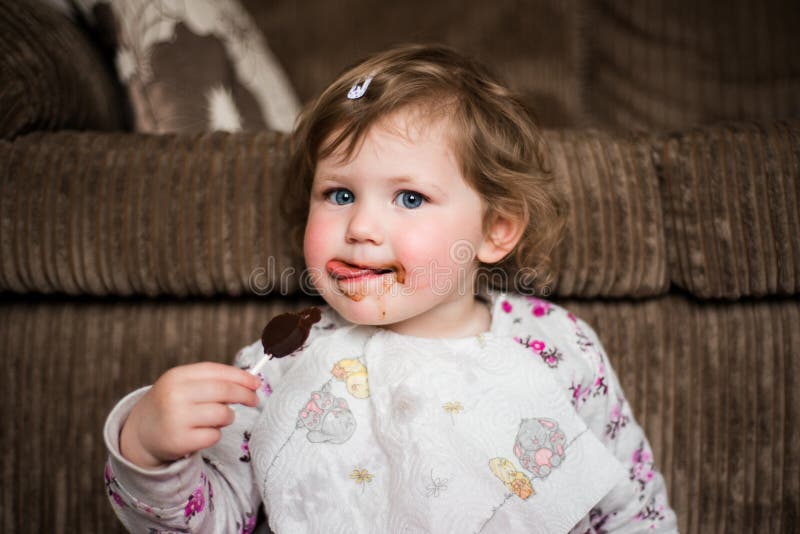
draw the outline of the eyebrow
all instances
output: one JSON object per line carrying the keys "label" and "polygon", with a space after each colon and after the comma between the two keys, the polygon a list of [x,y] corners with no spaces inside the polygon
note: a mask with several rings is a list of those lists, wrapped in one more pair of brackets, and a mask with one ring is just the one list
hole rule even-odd
{"label": "eyebrow", "polygon": [[[422,181],[417,180],[410,176],[404,175],[388,178],[386,181],[394,186],[408,184],[413,186],[418,185],[422,187],[429,187],[436,190],[443,195],[447,194],[443,188],[434,182]],[[347,178],[339,175],[325,175],[318,178],[321,183],[332,182],[343,183],[347,182]]]}
{"label": "eyebrow", "polygon": [[418,184],[424,187],[430,187],[437,190],[441,194],[446,194],[443,188],[437,184],[433,182],[427,181],[422,181],[416,180],[409,176],[398,176],[387,179],[388,181],[394,185],[410,184],[413,185]]}

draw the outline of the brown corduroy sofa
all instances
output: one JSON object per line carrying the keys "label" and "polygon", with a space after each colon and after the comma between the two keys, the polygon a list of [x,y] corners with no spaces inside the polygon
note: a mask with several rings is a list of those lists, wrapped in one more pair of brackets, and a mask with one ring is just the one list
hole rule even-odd
{"label": "brown corduroy sofa", "polygon": [[[614,362],[634,412],[649,436],[683,532],[792,532],[800,528],[800,92],[794,31],[800,18],[792,2],[711,2],[718,10],[685,2],[530,2],[407,3],[390,9],[362,0],[305,2],[302,10],[292,1],[266,2],[245,2],[304,101],[311,97],[347,62],[397,41],[442,40],[490,61],[539,113],[572,206],[568,235],[559,252],[560,265],[551,296],[594,325]],[[4,370],[0,392],[3,419],[0,525],[2,532],[121,532],[104,494],[102,424],[115,400],[176,364],[204,359],[229,361],[238,348],[255,339],[270,316],[309,301],[298,289],[299,261],[290,255],[278,210],[286,162],[286,135],[272,132],[147,135],[130,132],[127,102],[96,43],[80,26],[42,4],[0,0],[0,353]]]}

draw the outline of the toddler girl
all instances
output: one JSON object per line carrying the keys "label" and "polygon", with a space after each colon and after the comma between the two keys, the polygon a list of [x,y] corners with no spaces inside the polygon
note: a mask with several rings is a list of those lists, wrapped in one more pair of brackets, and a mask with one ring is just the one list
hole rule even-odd
{"label": "toddler girl", "polygon": [[511,275],[526,267],[542,273],[563,226],[564,210],[545,162],[542,136],[517,100],[479,65],[444,47],[407,46],[381,53],[344,72],[301,116],[292,140],[292,164],[286,210],[301,236],[309,280],[327,303],[302,346],[287,356],[268,359],[256,376],[247,372],[265,357],[261,341],[240,350],[234,366],[202,363],[173,368],[148,387],[128,395],[111,412],[104,432],[111,455],[106,470],[107,489],[119,518],[134,531],[252,532],[261,504],[275,532],[531,532],[675,530],[675,519],[642,429],[636,424],[600,342],[590,327],[563,309],[539,299],[496,292],[498,265]]}

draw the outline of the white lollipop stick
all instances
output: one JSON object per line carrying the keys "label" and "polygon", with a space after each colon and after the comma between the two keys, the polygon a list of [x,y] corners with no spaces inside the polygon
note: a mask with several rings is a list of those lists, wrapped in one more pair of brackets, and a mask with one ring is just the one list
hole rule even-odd
{"label": "white lollipop stick", "polygon": [[254,376],[260,372],[263,367],[272,356],[269,354],[265,354],[252,368],[247,371]]}

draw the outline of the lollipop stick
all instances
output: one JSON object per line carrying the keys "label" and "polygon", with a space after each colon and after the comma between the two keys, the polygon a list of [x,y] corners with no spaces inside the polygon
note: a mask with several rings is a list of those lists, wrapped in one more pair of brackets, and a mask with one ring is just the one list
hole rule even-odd
{"label": "lollipop stick", "polygon": [[252,368],[247,371],[253,375],[257,375],[270,358],[272,356],[269,354],[265,354]]}

